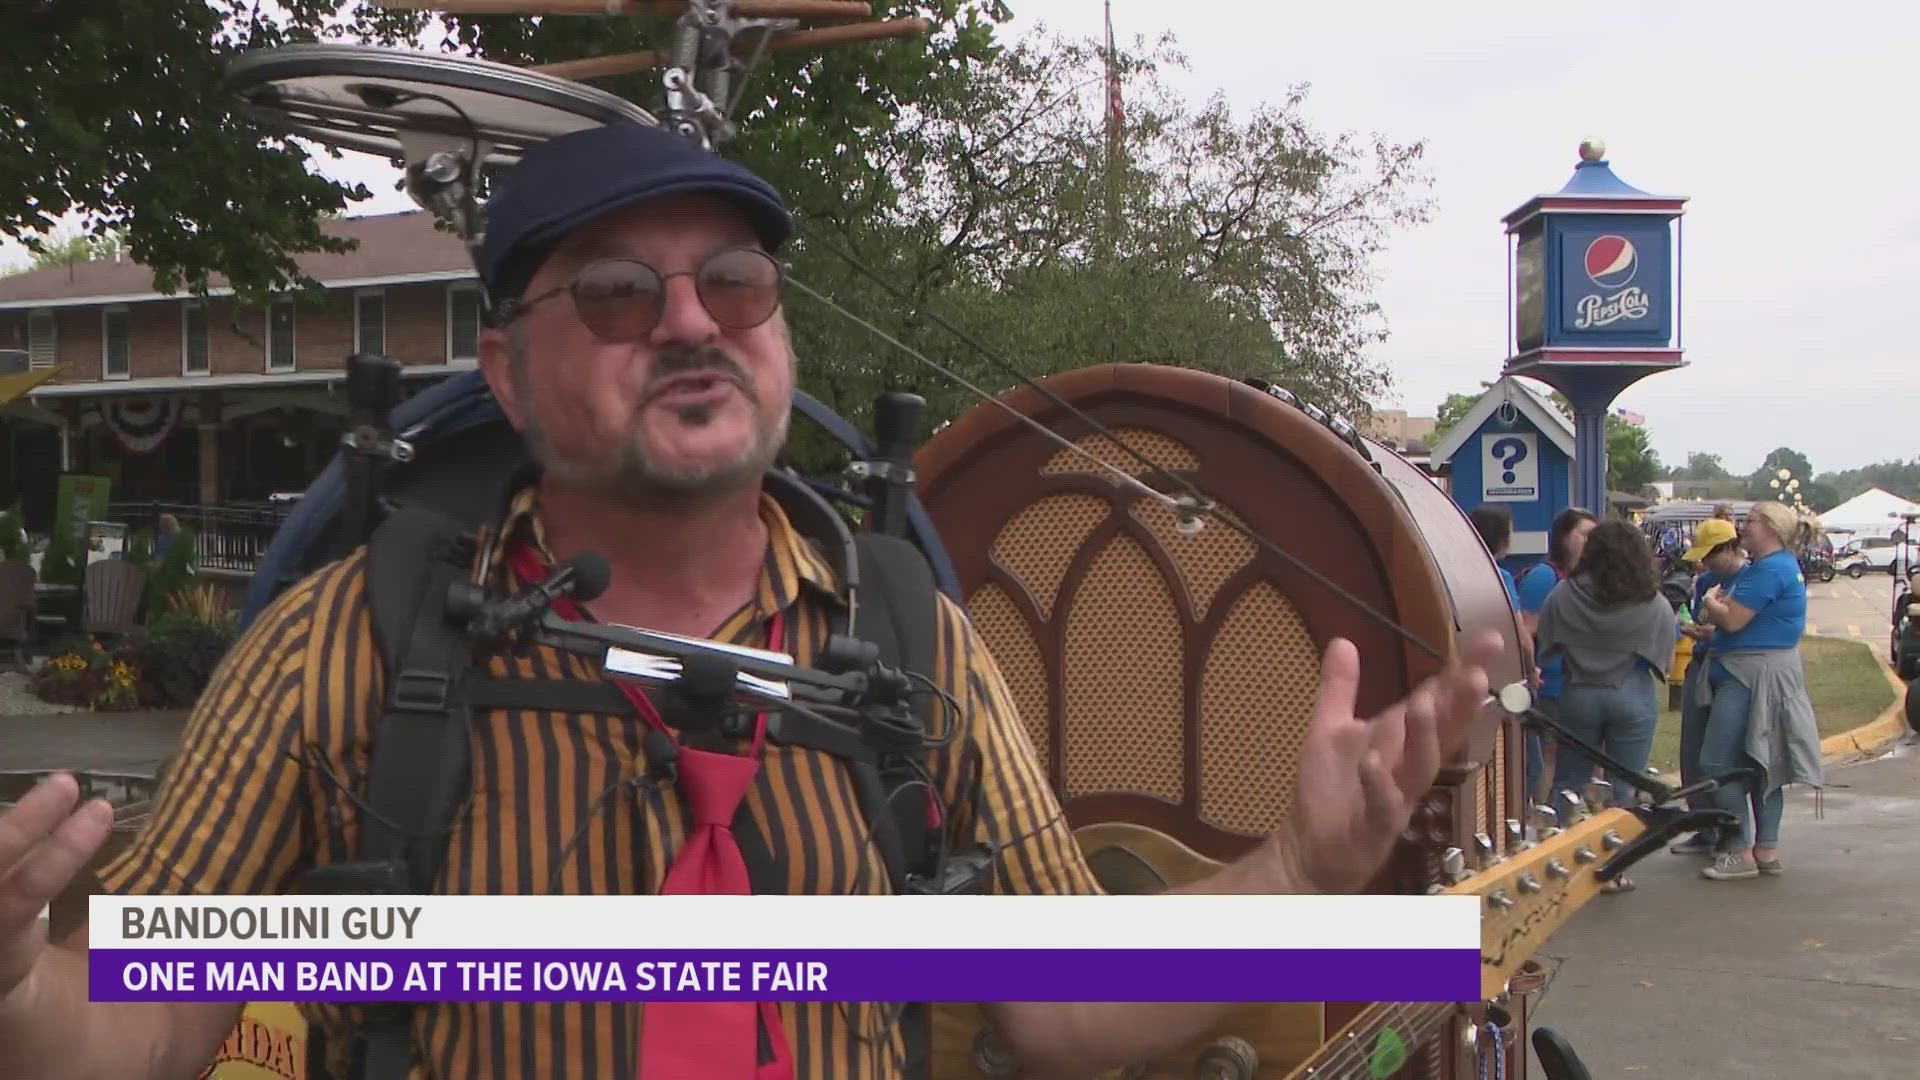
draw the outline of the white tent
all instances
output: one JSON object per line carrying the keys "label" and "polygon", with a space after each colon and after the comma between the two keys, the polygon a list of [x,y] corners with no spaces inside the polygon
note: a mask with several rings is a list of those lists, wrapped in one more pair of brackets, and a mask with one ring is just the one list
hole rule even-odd
{"label": "white tent", "polygon": [[1894,514],[1920,514],[1920,504],[1903,499],[1879,488],[1873,488],[1820,515],[1821,524],[1830,531],[1849,531],[1859,537],[1886,536],[1903,523]]}

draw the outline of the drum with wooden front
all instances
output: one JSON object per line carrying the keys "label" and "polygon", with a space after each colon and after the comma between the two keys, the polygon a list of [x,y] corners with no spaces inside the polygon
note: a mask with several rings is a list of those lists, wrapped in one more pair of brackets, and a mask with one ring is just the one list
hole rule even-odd
{"label": "drum with wooden front", "polygon": [[[1521,629],[1491,558],[1463,513],[1420,468],[1278,389],[1187,369],[1128,363],[1066,372],[1042,385],[1113,433],[1110,439],[1029,387],[1006,394],[1003,403],[1084,450],[1071,451],[999,406],[979,406],[932,436],[916,460],[919,490],[952,560],[968,606],[1017,699],[1024,722],[1094,868],[1111,892],[1154,892],[1189,881],[1246,852],[1288,814],[1323,651],[1336,636],[1355,641],[1362,659],[1359,707],[1367,715],[1398,700],[1443,663],[1401,637],[1370,609],[1448,657],[1468,635],[1497,631],[1505,645],[1489,676],[1496,687],[1522,679]],[[1442,882],[1441,855],[1450,846],[1472,851],[1477,832],[1504,851],[1506,819],[1523,819],[1519,731],[1492,704],[1418,810],[1396,854],[1369,891],[1422,894]],[[1205,1039],[1131,1075],[1283,1076],[1361,1010],[1362,1004],[1247,1006]],[[1278,554],[1215,520],[1194,522],[1114,476],[1110,466],[1163,493],[1180,491],[1162,468],[1287,555]],[[993,1075],[991,1055],[968,1050],[977,1033],[950,1022],[941,1031],[944,1076]],[[1452,1076],[1455,1058],[1437,1036],[1410,1050],[1402,1076]]]}

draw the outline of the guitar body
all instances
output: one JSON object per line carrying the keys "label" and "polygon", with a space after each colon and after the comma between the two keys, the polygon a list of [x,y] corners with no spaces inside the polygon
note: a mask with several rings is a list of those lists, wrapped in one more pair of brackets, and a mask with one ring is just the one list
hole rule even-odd
{"label": "guitar body", "polygon": [[[1112,1076],[1139,1080],[1195,1077],[1197,1063],[1209,1055],[1228,1055],[1227,1060],[1246,1060],[1255,1067],[1245,1077],[1278,1078],[1311,1055],[1329,1036],[1326,1007],[1313,1003],[1249,1004],[1236,1007],[1218,1024],[1198,1039]],[[1103,886],[1112,894],[1150,894],[1202,880],[1222,866],[1156,830],[1124,821],[1086,825],[1076,830],[1075,837]],[[976,1005],[952,1004],[934,1009],[934,1080],[980,1080],[985,1077],[1019,1075],[983,1069],[979,1054],[986,1020]]]}
{"label": "guitar body", "polygon": [[[1400,699],[1441,665],[1327,585],[1331,583],[1446,654],[1467,636],[1495,631],[1505,646],[1488,674],[1495,686],[1521,680],[1520,625],[1491,559],[1464,514],[1431,479],[1390,450],[1268,390],[1209,373],[1143,363],[1067,371],[1042,384],[1120,438],[1124,447],[1029,387],[967,412],[929,438],[915,460],[918,491],[949,554],[969,612],[1007,679],[1031,741],[1095,871],[1117,892],[1149,891],[1190,880],[1246,852],[1286,819],[1323,651],[1335,637],[1354,641],[1362,657],[1359,708],[1368,715]],[[1441,854],[1484,833],[1504,852],[1503,820],[1523,818],[1520,731],[1489,705],[1460,756],[1447,764],[1370,892],[1423,893],[1443,883]],[[1242,1008],[1206,1041],[1169,1054],[1138,1075],[1194,1076],[1196,1056],[1226,1034],[1245,1041],[1259,1059],[1253,1076],[1277,1076],[1361,1014],[1367,1002]],[[1086,454],[1163,493],[1181,490],[1125,448],[1129,446],[1191,485],[1223,512],[1295,558],[1274,554],[1217,520],[1187,529],[1174,512]],[[948,1014],[941,1076],[984,1076],[968,1047],[979,1023]],[[1432,1080],[1453,1075],[1439,1036],[1411,1049],[1401,1077]],[[1037,433],[1008,409],[1062,435],[1079,453]]]}

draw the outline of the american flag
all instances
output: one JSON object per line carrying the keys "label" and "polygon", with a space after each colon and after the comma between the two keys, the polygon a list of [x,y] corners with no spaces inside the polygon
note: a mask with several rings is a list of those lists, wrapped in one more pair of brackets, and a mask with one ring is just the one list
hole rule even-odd
{"label": "american flag", "polygon": [[1646,419],[1642,414],[1623,408],[1616,409],[1616,414],[1628,424],[1632,426],[1644,426]]}

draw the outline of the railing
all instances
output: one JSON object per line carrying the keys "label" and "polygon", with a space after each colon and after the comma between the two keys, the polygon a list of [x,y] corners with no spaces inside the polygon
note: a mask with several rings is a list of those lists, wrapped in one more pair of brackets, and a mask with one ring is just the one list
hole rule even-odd
{"label": "railing", "polygon": [[182,528],[194,530],[197,536],[196,557],[200,567],[252,573],[290,509],[270,506],[235,506],[213,507],[153,502],[129,503],[110,503],[108,520],[125,524],[130,534],[143,531],[156,535],[159,517],[171,513]]}

